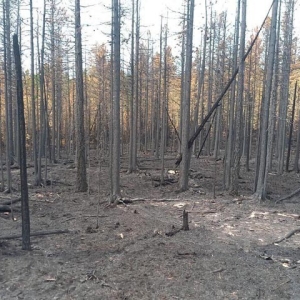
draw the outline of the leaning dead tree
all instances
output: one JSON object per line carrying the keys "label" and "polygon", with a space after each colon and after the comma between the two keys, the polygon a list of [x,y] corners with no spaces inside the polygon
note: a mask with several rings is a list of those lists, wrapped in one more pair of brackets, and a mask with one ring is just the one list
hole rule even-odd
{"label": "leaning dead tree", "polygon": [[[190,149],[198,136],[203,129],[205,125],[209,120],[212,115],[219,105],[223,98],[225,96],[231,85],[234,81],[236,77],[239,72],[239,67],[237,67],[235,71],[225,87],[222,92],[213,105],[201,123],[197,128],[195,132],[192,136],[188,141],[188,149]],[[243,61],[245,61],[252,49],[259,36],[259,35],[263,28],[266,22],[266,21],[275,1],[276,0],[274,0],[270,7],[266,16],[261,26],[257,32],[255,37],[252,41],[246,53],[243,58]],[[176,166],[179,166],[182,160],[182,153],[175,162]]]}

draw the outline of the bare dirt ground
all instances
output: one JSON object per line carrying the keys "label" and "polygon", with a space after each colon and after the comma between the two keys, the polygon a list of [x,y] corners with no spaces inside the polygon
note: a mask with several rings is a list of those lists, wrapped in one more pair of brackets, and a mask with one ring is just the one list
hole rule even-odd
{"label": "bare dirt ground", "polygon": [[[190,187],[186,193],[177,193],[178,186],[177,182],[161,187],[156,187],[152,179],[159,175],[160,161],[141,159],[140,164],[141,170],[133,174],[126,174],[126,159],[122,161],[121,185],[124,199],[136,199],[133,203],[108,207],[109,183],[108,169],[104,162],[100,165],[93,159],[88,170],[90,188],[89,193],[74,193],[74,187],[76,171],[72,162],[63,160],[49,168],[48,173],[53,185],[45,187],[30,187],[31,232],[62,230],[68,229],[70,233],[32,237],[32,252],[21,251],[21,239],[0,239],[0,299],[31,299],[224,299],[300,299],[300,235],[295,234],[280,243],[273,243],[295,229],[300,228],[300,201],[297,197],[275,204],[275,200],[300,187],[299,175],[291,172],[281,176],[270,174],[268,182],[271,200],[260,203],[251,197],[253,182],[253,170],[247,174],[242,169],[241,188],[241,197],[234,197],[223,191],[222,161],[215,162],[207,157],[192,161]],[[14,222],[10,214],[0,213],[1,237],[21,233],[20,204],[14,204]],[[189,211],[189,231],[176,231],[182,227],[182,209]],[[166,161],[168,168],[174,170],[174,158]],[[19,170],[13,170],[14,183],[18,182]],[[28,168],[29,182],[33,179],[32,168]],[[0,204],[10,196],[3,194],[0,199]],[[178,175],[170,175],[171,179],[176,181]],[[16,192],[11,196],[14,200],[19,196]],[[214,199],[213,194],[214,182],[216,194]]]}

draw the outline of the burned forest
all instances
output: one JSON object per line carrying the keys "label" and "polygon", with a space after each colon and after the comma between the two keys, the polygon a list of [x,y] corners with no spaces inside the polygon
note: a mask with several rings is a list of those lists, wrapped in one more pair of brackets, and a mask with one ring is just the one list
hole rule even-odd
{"label": "burned forest", "polygon": [[96,299],[159,299],[205,300],[240,299],[300,300],[300,89],[299,2],[295,0],[204,0],[2,0],[0,10],[0,185],[0,300]]}

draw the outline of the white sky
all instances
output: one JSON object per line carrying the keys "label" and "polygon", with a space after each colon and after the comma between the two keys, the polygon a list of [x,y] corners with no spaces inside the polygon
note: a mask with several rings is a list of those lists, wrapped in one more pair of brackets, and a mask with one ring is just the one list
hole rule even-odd
{"label": "white sky", "polygon": [[[180,15],[180,13],[183,13],[182,0],[141,0],[141,24],[145,31],[150,30],[154,36],[159,34],[160,26],[160,16],[163,15],[164,17],[169,16],[170,31],[173,32],[178,31],[178,26]],[[102,6],[110,6],[111,0],[81,0],[82,10],[82,25],[89,25],[88,35],[92,34],[94,40],[101,39],[101,26],[98,25],[102,22],[110,22],[110,12]],[[248,0],[248,29],[252,28],[261,24],[273,0]],[[234,22],[235,13],[237,0],[212,0],[216,3],[215,7],[220,11],[228,10],[229,21]],[[196,7],[195,10],[195,27],[199,26],[203,22],[204,10],[204,0],[195,0]],[[131,0],[121,0],[121,4],[126,8],[131,9]],[[130,12],[128,12],[126,18],[130,19]],[[93,34],[98,32],[99,36]],[[208,4],[211,0],[207,0]]]}
{"label": "white sky", "polygon": [[[179,23],[180,14],[183,13],[183,0],[141,0],[141,31],[142,37],[147,38],[147,31],[150,30],[154,39],[159,40],[160,22],[161,15],[169,17],[169,30],[171,38],[169,40],[172,47],[175,48],[175,42],[171,40],[173,35],[180,30]],[[103,35],[103,31],[109,34],[109,28],[104,28],[101,23],[110,21],[110,12],[104,5],[108,7],[111,5],[111,0],[81,0],[82,12],[83,37],[87,44],[98,42],[107,42],[110,38]],[[255,26],[260,26],[266,15],[270,7],[273,0],[248,0],[247,9],[247,28],[250,32]],[[235,13],[237,0],[212,0],[216,9],[220,12],[226,10],[228,11],[228,22],[234,24]],[[194,32],[195,38],[195,47],[200,40],[200,34],[199,27],[203,24],[204,18],[204,0],[195,0],[195,28]],[[130,18],[131,0],[121,0],[121,3],[126,10],[127,8],[127,14],[124,20],[128,19],[122,31],[126,39],[130,31]],[[295,14],[295,25],[298,26],[297,22],[299,14],[299,4],[297,4]],[[211,0],[207,0],[208,4]]]}
{"label": "white sky", "polygon": [[[147,39],[147,30],[151,30],[152,38],[158,42],[159,38],[160,24],[161,14],[165,17],[168,15],[169,33],[169,43],[174,50],[172,52],[179,52],[179,46],[176,46],[176,33],[180,31],[180,18],[183,11],[182,0],[141,0],[141,37]],[[81,0],[82,31],[84,48],[88,50],[95,44],[108,43],[110,40],[110,26],[104,25],[109,23],[111,19],[111,14],[109,8],[111,5],[111,0]],[[260,26],[273,0],[248,0],[247,11],[247,27],[250,32],[255,26]],[[195,0],[195,14],[194,45],[198,47],[201,34],[199,29],[204,21],[204,0]],[[228,11],[228,22],[234,24],[235,13],[237,0],[207,0],[207,3],[213,2],[216,9],[220,12],[226,10]],[[126,12],[125,16],[123,20],[125,23],[122,28],[122,33],[124,38],[128,38],[130,33],[131,5],[131,0],[120,0],[122,5]],[[73,9],[75,0],[61,0],[69,9]],[[297,3],[295,13],[295,26],[299,26],[297,21],[300,17],[299,10],[299,3]],[[42,7],[44,0],[33,0],[34,7]],[[123,51],[129,51],[129,44],[128,49]],[[30,0],[23,0],[25,2]]]}

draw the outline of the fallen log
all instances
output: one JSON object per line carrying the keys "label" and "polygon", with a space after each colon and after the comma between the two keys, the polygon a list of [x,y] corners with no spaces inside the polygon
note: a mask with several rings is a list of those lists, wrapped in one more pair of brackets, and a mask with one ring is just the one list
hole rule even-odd
{"label": "fallen log", "polygon": [[198,214],[206,215],[207,214],[214,214],[218,212],[215,210],[201,211],[196,211],[190,210],[192,211],[186,211],[187,213]]}
{"label": "fallen log", "polygon": [[[31,233],[30,236],[36,236],[34,237],[41,236],[51,235],[62,234],[71,233],[71,231],[67,229],[65,230],[61,230],[49,231],[39,232]],[[4,236],[1,237],[0,235],[0,240],[1,240],[8,239],[6,240],[22,238],[22,235],[18,235],[20,234],[16,235]]]}
{"label": "fallen log", "polygon": [[300,232],[300,228],[295,229],[293,230],[284,237],[274,242],[274,244],[277,244],[283,241],[288,239],[294,235],[295,234],[299,232]]}
{"label": "fallen log", "polygon": [[11,206],[7,205],[0,205],[0,212],[11,212],[12,209]]}
{"label": "fallen log", "polygon": [[176,229],[174,228],[170,231],[165,233],[166,236],[170,237],[176,234],[182,230],[182,228]]}
{"label": "fallen log", "polygon": [[[134,199],[126,198],[121,198],[123,199],[119,199],[119,203],[117,204],[132,204],[136,202],[152,201],[155,202],[175,202],[179,201],[182,202],[182,199],[159,199],[141,198],[132,198]],[[184,201],[188,201],[190,200],[186,200]]]}
{"label": "fallen log", "polygon": [[275,202],[276,204],[282,201],[287,200],[295,196],[300,193],[300,188],[298,188],[298,189],[294,191],[288,195],[283,197],[279,199]]}
{"label": "fallen log", "polygon": [[12,200],[8,199],[0,203],[0,205],[10,205],[21,201],[21,198],[16,198],[18,199],[14,199]]}
{"label": "fallen log", "polygon": [[72,186],[74,185],[66,182],[54,180],[52,181],[50,181],[50,185],[53,184],[60,184],[66,186]]}

